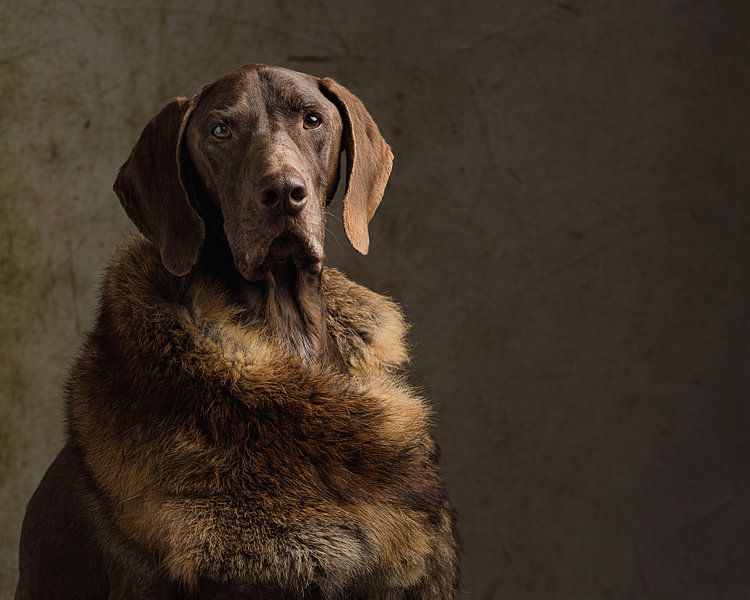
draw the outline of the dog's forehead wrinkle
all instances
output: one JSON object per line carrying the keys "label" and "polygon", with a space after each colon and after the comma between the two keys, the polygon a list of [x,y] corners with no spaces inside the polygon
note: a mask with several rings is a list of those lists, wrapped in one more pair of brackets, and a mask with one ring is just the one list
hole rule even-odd
{"label": "dog's forehead wrinkle", "polygon": [[259,112],[258,107],[263,106],[263,95],[260,82],[255,71],[238,71],[229,74],[217,80],[202,91],[199,103],[199,111],[205,115],[228,118],[237,121],[255,120]]}
{"label": "dog's forehead wrinkle", "polygon": [[208,113],[208,117],[232,122],[236,122],[245,120],[250,116],[247,110],[243,110],[244,107],[238,103],[234,103],[232,104],[224,104],[212,107]]}
{"label": "dog's forehead wrinkle", "polygon": [[315,88],[317,79],[310,75],[281,67],[266,66],[262,66],[255,71],[260,81],[273,85],[293,84],[310,88]]}
{"label": "dog's forehead wrinkle", "polygon": [[310,76],[285,69],[275,68],[266,68],[258,72],[263,88],[264,97],[267,107],[277,109],[289,108],[293,109],[312,108],[323,109],[328,101],[318,88],[315,79]]}

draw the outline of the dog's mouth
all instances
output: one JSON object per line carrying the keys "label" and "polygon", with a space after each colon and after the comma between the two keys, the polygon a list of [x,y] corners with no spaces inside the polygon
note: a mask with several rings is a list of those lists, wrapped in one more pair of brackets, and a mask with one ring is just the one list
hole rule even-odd
{"label": "dog's mouth", "polygon": [[292,231],[286,230],[273,240],[269,247],[268,252],[261,266],[261,270],[265,272],[282,263],[292,262],[299,270],[319,273],[322,267],[323,255],[322,248],[306,236],[300,235]]}
{"label": "dog's mouth", "polygon": [[281,262],[293,257],[306,254],[302,241],[300,237],[290,232],[284,232],[273,240],[269,248],[265,262],[270,263]]}
{"label": "dog's mouth", "polygon": [[245,237],[242,230],[231,230],[227,232],[229,245],[232,252],[236,268],[247,281],[259,281],[265,278],[273,270],[281,266],[289,266],[300,272],[312,274],[321,274],[324,257],[323,240],[309,234],[292,224],[288,224],[279,228],[265,240],[259,240],[251,244],[232,243],[232,239]]}

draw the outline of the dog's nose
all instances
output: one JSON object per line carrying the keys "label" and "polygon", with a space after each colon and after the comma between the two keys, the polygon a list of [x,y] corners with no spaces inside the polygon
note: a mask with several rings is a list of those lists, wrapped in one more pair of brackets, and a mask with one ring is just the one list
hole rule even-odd
{"label": "dog's nose", "polygon": [[303,209],[307,201],[308,192],[304,181],[299,174],[288,172],[270,174],[262,179],[260,188],[262,203],[271,210],[284,212],[290,215],[296,215]]}

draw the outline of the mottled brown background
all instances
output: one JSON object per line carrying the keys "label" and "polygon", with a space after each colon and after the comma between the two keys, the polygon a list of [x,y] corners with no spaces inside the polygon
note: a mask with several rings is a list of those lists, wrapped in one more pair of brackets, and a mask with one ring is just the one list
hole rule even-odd
{"label": "mottled brown background", "polygon": [[749,142],[750,16],[746,2],[515,0],[500,2],[427,2],[318,0],[307,2],[172,1],[36,0],[0,4],[0,376],[0,598],[12,598],[20,522],[25,504],[62,440],[61,382],[92,317],[102,266],[130,227],[110,188],[115,174],[147,120],[170,96],[191,93],[208,81],[247,62],[265,62],[338,78],[360,95],[377,119],[398,157],[386,198],[373,224],[373,248],[366,259],[330,238],[329,260],[376,290],[389,292],[403,303],[413,324],[415,380],[435,402],[444,467],[465,540],[463,599],[616,598],[746,598],[750,587],[750,494],[748,393],[750,276]]}

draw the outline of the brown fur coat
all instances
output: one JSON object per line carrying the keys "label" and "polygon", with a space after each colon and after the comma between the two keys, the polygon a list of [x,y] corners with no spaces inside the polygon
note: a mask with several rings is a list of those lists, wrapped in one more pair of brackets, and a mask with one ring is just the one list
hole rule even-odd
{"label": "brown fur coat", "polygon": [[152,246],[140,237],[126,246],[111,264],[103,289],[98,322],[74,371],[68,388],[71,437],[91,482],[87,502],[104,544],[117,556],[131,556],[146,571],[155,569],[185,590],[199,589],[203,581],[267,586],[289,597],[355,598],[453,598],[458,575],[453,513],[436,466],[436,448],[430,434],[429,408],[408,387],[397,370],[407,361],[404,318],[394,302],[346,279],[338,270],[325,269],[322,288],[328,313],[328,329],[345,361],[346,374],[304,363],[278,345],[269,335],[244,321],[241,311],[228,301],[220,282],[198,272],[179,279],[167,273]]}

